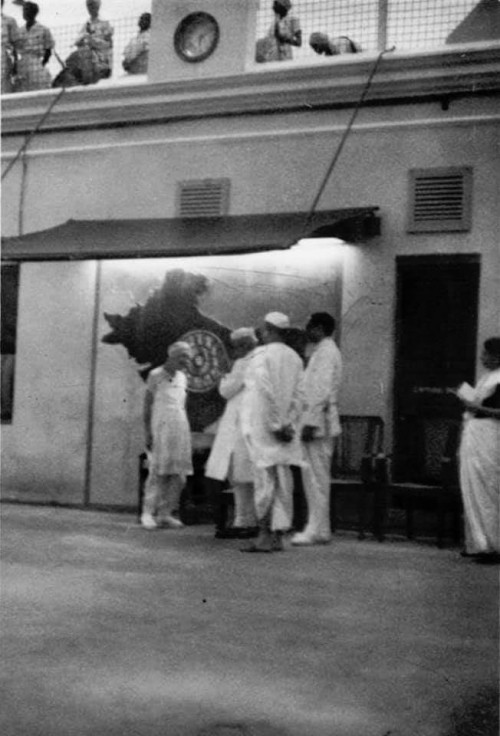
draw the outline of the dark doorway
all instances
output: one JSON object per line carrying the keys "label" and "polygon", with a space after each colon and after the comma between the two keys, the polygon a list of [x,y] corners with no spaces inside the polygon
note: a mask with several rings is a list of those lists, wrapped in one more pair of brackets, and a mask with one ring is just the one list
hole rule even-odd
{"label": "dark doorway", "polygon": [[436,480],[450,422],[460,418],[461,406],[453,391],[463,381],[474,382],[476,354],[479,279],[480,271],[479,255],[458,256],[419,256],[401,257],[397,259],[397,287],[394,446],[393,475],[399,481],[427,482]]}
{"label": "dark doorway", "polygon": [[1,268],[1,306],[0,310],[1,318],[1,330],[0,335],[1,351],[1,423],[11,423],[13,417],[14,381],[17,329],[18,296],[19,284],[19,264],[3,264]]}

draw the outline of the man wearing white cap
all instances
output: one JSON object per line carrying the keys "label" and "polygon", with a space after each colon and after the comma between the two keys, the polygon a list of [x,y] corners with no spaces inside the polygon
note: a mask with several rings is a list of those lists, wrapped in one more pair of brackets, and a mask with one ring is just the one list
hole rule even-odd
{"label": "man wearing white cap", "polygon": [[293,511],[293,481],[290,465],[302,465],[302,452],[298,428],[303,405],[302,383],[303,365],[297,353],[285,344],[286,331],[289,327],[289,318],[280,312],[271,312],[265,316],[262,332],[264,347],[254,353],[245,381],[247,388],[243,397],[242,418],[243,434],[248,444],[254,468],[255,502],[256,515],[259,521],[259,535],[255,543],[242,551],[255,552],[270,552],[283,550],[282,535],[291,527]]}
{"label": "man wearing white cap", "polygon": [[173,511],[178,509],[180,495],[186,480],[186,476],[193,473],[190,429],[186,412],[187,378],[183,370],[188,366],[191,355],[191,347],[187,342],[179,341],[169,346],[167,359],[163,365],[151,371],[148,377],[144,406],[144,418],[146,445],[149,463],[149,474],[146,482],[141,520],[142,526],[149,530],[156,529],[159,525],[177,528],[184,526],[180,520],[173,516]]}
{"label": "man wearing white cap", "polygon": [[291,541],[295,545],[306,545],[328,543],[331,539],[330,510],[331,462],[335,437],[341,434],[337,402],[342,370],[342,362],[340,352],[332,337],[335,329],[335,319],[325,311],[312,314],[306,327],[307,338],[314,347],[305,371],[304,386],[307,407],[302,419],[301,437],[304,444],[304,454],[308,464],[302,468],[303,483],[308,507],[308,522],[303,532],[294,535]]}
{"label": "man wearing white cap", "polygon": [[257,524],[255,514],[253,492],[253,470],[247,446],[242,434],[240,413],[244,390],[244,379],[252,354],[258,343],[254,328],[242,327],[232,332],[230,336],[234,355],[236,359],[230,372],[221,379],[219,386],[219,392],[227,401],[205,470],[206,477],[222,481],[228,479],[231,484],[235,505],[235,515],[232,530],[217,530],[216,537],[249,537]]}

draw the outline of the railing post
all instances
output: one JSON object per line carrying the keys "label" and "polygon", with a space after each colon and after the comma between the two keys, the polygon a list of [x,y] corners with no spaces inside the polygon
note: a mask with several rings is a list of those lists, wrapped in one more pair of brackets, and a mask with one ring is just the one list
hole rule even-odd
{"label": "railing post", "polygon": [[387,46],[388,10],[389,0],[378,0],[378,30],[377,43],[379,52],[383,51]]}

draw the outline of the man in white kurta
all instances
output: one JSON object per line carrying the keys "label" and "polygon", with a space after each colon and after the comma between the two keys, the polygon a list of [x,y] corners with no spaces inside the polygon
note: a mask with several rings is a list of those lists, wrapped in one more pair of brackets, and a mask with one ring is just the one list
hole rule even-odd
{"label": "man in white kurta", "polygon": [[236,359],[230,372],[221,378],[218,391],[226,400],[226,406],[220,421],[205,471],[205,476],[220,481],[229,480],[235,503],[235,515],[232,529],[226,536],[247,536],[256,525],[253,492],[253,469],[248,450],[241,428],[241,409],[245,386],[244,379],[252,357],[252,353],[258,342],[254,329],[243,327],[232,332],[230,338]]}
{"label": "man in white kurta", "polygon": [[187,378],[183,370],[187,365],[191,355],[191,347],[187,342],[177,341],[168,348],[168,357],[164,365],[151,371],[148,377],[144,406],[145,433],[149,464],[149,472],[145,487],[144,499],[141,517],[141,525],[148,530],[156,529],[160,525],[175,528],[184,526],[180,520],[173,516],[173,511],[178,508],[180,495],[187,476],[193,473],[190,429],[186,411]]}
{"label": "man in white kurta", "polygon": [[328,543],[331,539],[330,510],[330,483],[331,462],[335,438],[341,433],[337,403],[342,371],[342,362],[340,352],[332,337],[335,329],[335,319],[326,312],[312,314],[306,328],[307,337],[314,347],[305,370],[304,381],[304,388],[306,407],[302,420],[301,438],[307,463],[302,470],[303,483],[308,509],[308,520],[304,531],[295,535],[292,539],[293,545],[306,545]]}
{"label": "man in white kurta", "polygon": [[291,527],[293,511],[293,481],[290,465],[302,465],[302,451],[299,432],[299,422],[303,407],[302,379],[303,375],[303,364],[298,354],[284,343],[289,322],[288,316],[278,312],[266,314],[262,331],[264,345],[254,351],[245,382],[247,387],[244,396],[242,410],[242,427],[254,467],[255,506],[259,527],[259,536],[254,544],[243,550],[253,552],[269,552],[283,549],[282,534]]}

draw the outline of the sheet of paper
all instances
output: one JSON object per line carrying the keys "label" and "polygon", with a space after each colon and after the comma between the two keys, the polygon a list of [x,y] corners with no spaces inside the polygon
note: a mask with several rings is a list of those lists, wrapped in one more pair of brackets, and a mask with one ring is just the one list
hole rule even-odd
{"label": "sheet of paper", "polygon": [[476,397],[475,396],[475,390],[471,385],[466,382],[463,382],[457,391],[457,396],[461,399],[467,401],[474,401]]}

